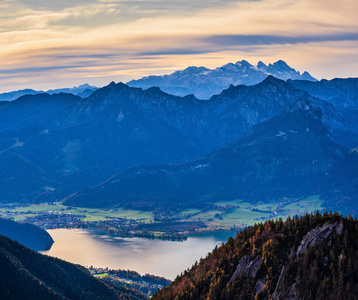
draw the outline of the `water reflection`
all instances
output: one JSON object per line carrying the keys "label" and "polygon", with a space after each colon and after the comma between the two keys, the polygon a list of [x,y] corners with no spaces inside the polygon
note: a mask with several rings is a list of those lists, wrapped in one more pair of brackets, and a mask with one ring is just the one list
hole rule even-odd
{"label": "water reflection", "polygon": [[113,269],[125,269],[134,270],[142,274],[148,273],[173,279],[181,272],[189,267],[202,257],[203,257],[216,246],[226,241],[228,237],[235,234],[231,232],[226,232],[204,233],[191,236],[185,241],[180,242],[144,239],[145,238],[123,238],[100,234],[101,233],[78,229],[57,229],[48,231],[55,241],[51,249],[41,253],[61,258],[70,262],[86,266],[105,267]]}

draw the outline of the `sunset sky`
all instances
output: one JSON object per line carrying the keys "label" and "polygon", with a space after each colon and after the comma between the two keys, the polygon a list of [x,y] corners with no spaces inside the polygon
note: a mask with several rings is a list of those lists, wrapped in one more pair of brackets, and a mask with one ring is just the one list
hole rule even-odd
{"label": "sunset sky", "polygon": [[112,81],[125,81],[152,74],[165,74],[193,65],[214,68],[227,63],[244,59],[255,65],[260,59],[265,63],[271,63],[283,58],[291,67],[301,71],[308,70],[315,78],[358,77],[358,0],[259,0],[255,1],[213,0],[136,0],[132,1],[96,0],[1,0],[0,5],[0,93],[23,88],[46,89],[71,86],[88,83],[98,86],[106,85]]}

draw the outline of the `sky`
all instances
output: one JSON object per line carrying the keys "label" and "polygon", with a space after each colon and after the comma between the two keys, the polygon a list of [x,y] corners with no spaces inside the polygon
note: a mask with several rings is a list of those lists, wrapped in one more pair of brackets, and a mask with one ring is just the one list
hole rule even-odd
{"label": "sky", "polygon": [[101,86],[120,81],[124,82],[145,76],[167,74],[193,65],[213,68],[244,59],[255,65],[260,60],[267,64],[281,59],[297,70],[310,72],[315,78],[358,77],[358,0],[352,0],[208,0],[122,0],[1,0],[0,5],[0,93],[26,88],[47,90],[53,88],[70,87],[85,83]]}

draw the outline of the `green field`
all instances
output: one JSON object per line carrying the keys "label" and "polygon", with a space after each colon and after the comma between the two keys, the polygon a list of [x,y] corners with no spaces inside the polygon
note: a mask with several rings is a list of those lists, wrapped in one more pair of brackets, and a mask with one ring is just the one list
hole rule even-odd
{"label": "green field", "polygon": [[[286,198],[278,200],[272,200],[267,203],[258,202],[255,205],[246,201],[239,200],[215,202],[211,209],[205,209],[187,208],[173,215],[173,219],[189,222],[204,222],[207,226],[206,230],[227,230],[236,227],[245,227],[269,219],[281,218],[285,219],[289,216],[299,215],[325,209],[319,195],[313,195],[303,199],[298,199]],[[147,223],[155,222],[153,212],[149,211],[129,210],[122,208],[108,208],[104,209],[68,207],[58,203],[53,204],[44,204],[25,206],[8,205],[7,207],[0,208],[0,216],[17,220],[25,220],[26,217],[34,217],[43,213],[66,214],[70,214],[75,215],[83,221],[102,221],[109,220],[113,218],[125,218]]]}
{"label": "green field", "polygon": [[0,215],[4,217],[12,216],[16,220],[23,220],[27,217],[32,217],[42,213],[46,213],[51,212],[56,213],[71,214],[79,216],[81,220],[86,221],[102,221],[107,220],[111,218],[124,218],[138,220],[148,223],[153,220],[153,216],[152,212],[148,211],[127,210],[119,208],[111,209],[78,208],[74,207],[69,207],[65,206],[60,203],[53,204],[42,204],[26,206],[20,206],[12,205],[6,208],[0,208]]}
{"label": "green field", "polygon": [[[150,222],[152,220],[153,222],[153,216],[152,212],[148,211],[127,210],[123,209],[115,209],[101,210],[95,209],[97,210],[87,211],[81,214],[86,214],[86,217],[82,218],[80,218],[84,221],[99,221],[99,220],[103,221],[112,218],[124,218],[138,220],[142,221],[146,223]],[[85,208],[81,211],[86,210]]]}
{"label": "green field", "polygon": [[95,277],[100,278],[106,277],[110,275],[107,273],[103,273],[101,274],[94,274]]}
{"label": "green field", "polygon": [[268,203],[258,203],[254,205],[251,203],[240,200],[229,201],[214,203],[223,210],[213,210],[201,212],[192,217],[187,219],[187,221],[203,221],[208,225],[210,229],[217,230],[226,230],[234,227],[244,227],[249,226],[267,219],[283,218],[284,219],[289,216],[300,215],[324,209],[323,202],[320,198],[320,195],[313,195],[303,199],[292,199],[288,198],[278,201],[273,200]]}

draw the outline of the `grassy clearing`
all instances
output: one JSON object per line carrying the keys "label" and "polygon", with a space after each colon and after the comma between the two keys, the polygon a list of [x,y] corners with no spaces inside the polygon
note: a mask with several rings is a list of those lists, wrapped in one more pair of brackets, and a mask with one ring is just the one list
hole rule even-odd
{"label": "grassy clearing", "polygon": [[230,201],[220,201],[216,203],[215,204],[219,206],[235,206],[235,207],[239,206],[241,201],[239,200],[234,200]]}
{"label": "grassy clearing", "polygon": [[124,210],[126,209],[117,209],[113,210],[112,209],[108,210],[97,210],[96,212],[92,212],[89,217],[95,217],[104,219],[113,218],[125,218],[144,221],[145,222],[150,222],[150,220],[153,220],[153,213],[150,211]]}
{"label": "grassy clearing", "polygon": [[153,216],[152,212],[148,211],[125,210],[123,209],[111,209],[107,210],[95,210],[90,212],[88,211],[82,210],[82,212],[78,212],[78,214],[83,215],[85,215],[85,217],[80,218],[84,221],[97,221],[101,220],[102,221],[107,220],[113,218],[125,218],[129,219],[140,220],[147,223],[153,220]]}
{"label": "grassy clearing", "polygon": [[214,230],[227,230],[233,227],[241,227],[250,226],[268,219],[281,218],[285,219],[289,216],[300,215],[324,209],[323,202],[320,198],[320,195],[312,195],[303,199],[285,198],[281,200],[273,200],[267,203],[260,202],[254,205],[248,202],[240,200],[226,201],[219,202],[214,204],[229,209],[222,211],[215,210],[205,211],[187,219],[187,221],[204,221],[208,226]]}
{"label": "grassy clearing", "polygon": [[153,220],[153,213],[150,211],[145,211],[127,210],[119,208],[111,209],[80,208],[64,206],[60,203],[56,203],[54,204],[44,204],[25,206],[18,206],[14,205],[10,207],[4,208],[0,208],[0,215],[3,215],[5,217],[12,217],[16,220],[23,220],[27,217],[32,217],[38,214],[47,212],[60,213],[77,215],[81,220],[86,221],[102,221],[107,220],[111,218],[126,218],[130,219],[139,220],[148,223]]}
{"label": "grassy clearing", "polygon": [[29,212],[27,211],[35,212],[39,212],[58,211],[65,210],[67,207],[58,203],[56,204],[51,205],[47,204],[36,204],[28,206],[20,207],[16,207],[14,204],[14,208],[10,208],[4,209],[5,208],[0,208],[0,212],[2,211],[21,212]]}
{"label": "grassy clearing", "polygon": [[107,273],[103,273],[101,274],[95,274],[94,277],[101,278],[109,276],[109,274]]}
{"label": "grassy clearing", "polygon": [[188,215],[197,214],[201,212],[201,210],[200,209],[188,208],[183,210],[179,213],[179,215],[184,216]]}
{"label": "grassy clearing", "polygon": [[216,214],[219,214],[220,216],[221,211],[217,210],[207,210],[209,211],[204,211],[192,218],[199,220],[200,221],[208,222],[212,221],[215,217]]}
{"label": "grassy clearing", "polygon": [[230,224],[235,223],[233,224],[241,223],[250,225],[250,223],[264,220],[270,217],[270,214],[253,211],[243,208],[233,208],[235,209],[230,209],[227,213],[223,215],[223,221]]}

